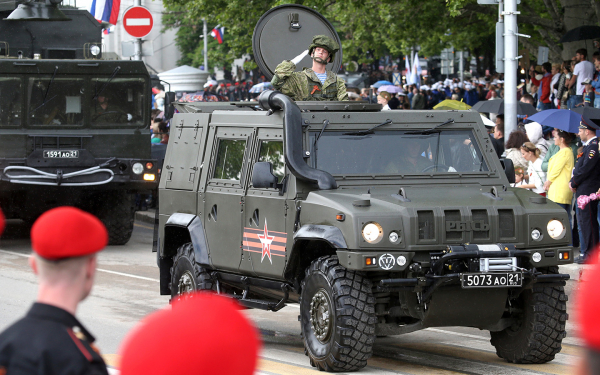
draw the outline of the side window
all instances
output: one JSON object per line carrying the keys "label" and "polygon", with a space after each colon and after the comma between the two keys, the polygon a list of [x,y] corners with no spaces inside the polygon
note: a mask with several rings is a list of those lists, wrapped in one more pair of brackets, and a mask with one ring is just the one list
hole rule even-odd
{"label": "side window", "polygon": [[260,149],[259,153],[258,162],[271,162],[273,166],[273,174],[278,177],[278,182],[281,182],[284,176],[285,172],[285,164],[283,148],[283,141],[273,140],[263,140],[260,144]]}
{"label": "side window", "polygon": [[218,146],[214,170],[212,176],[215,179],[237,181],[241,181],[242,175],[244,156],[246,145],[246,140],[226,139],[220,139]]}

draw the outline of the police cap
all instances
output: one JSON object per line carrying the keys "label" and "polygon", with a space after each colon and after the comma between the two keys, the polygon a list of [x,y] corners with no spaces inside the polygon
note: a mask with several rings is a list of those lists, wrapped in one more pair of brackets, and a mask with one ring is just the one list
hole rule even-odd
{"label": "police cap", "polygon": [[93,215],[74,207],[65,206],[52,209],[41,215],[35,222],[31,230],[32,249],[41,257],[50,260],[58,260],[67,258],[83,256],[95,253],[103,249],[108,244],[108,233],[103,223]]}
{"label": "police cap", "polygon": [[170,374],[185,375],[208,374],[231,375],[252,375],[255,371],[260,343],[257,331],[240,311],[237,303],[231,299],[207,292],[202,292],[186,295],[172,304],[172,308],[163,309],[148,316],[126,337],[121,348],[120,375],[157,375]]}
{"label": "police cap", "polygon": [[309,47],[309,56],[313,51],[316,47],[325,48],[329,53],[330,57],[330,61],[333,61],[335,57],[335,53],[339,51],[339,47],[336,41],[329,37],[325,35],[317,35],[313,37],[312,42]]}
{"label": "police cap", "polygon": [[599,127],[590,119],[582,115],[579,127],[581,129],[585,129],[593,131],[600,130],[600,127]]}

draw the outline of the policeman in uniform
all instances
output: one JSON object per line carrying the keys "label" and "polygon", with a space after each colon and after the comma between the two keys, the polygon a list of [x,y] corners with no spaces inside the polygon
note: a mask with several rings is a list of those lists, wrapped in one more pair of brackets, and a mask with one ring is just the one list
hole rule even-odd
{"label": "policeman in uniform", "polygon": [[[285,60],[276,67],[274,76],[271,82],[276,90],[280,91],[295,101],[321,101],[325,100],[334,101],[345,101],[349,100],[344,81],[330,70],[326,70],[327,63],[333,62],[335,55],[339,50],[338,44],[330,37],[323,35],[316,35],[308,49],[308,53],[313,60],[312,69],[306,68],[300,72],[295,72],[296,66],[293,61]],[[303,55],[299,55],[300,60]]]}
{"label": "policeman in uniform", "polygon": [[125,339],[121,350],[120,375],[161,375],[168,374],[185,375],[208,374],[231,375],[254,375],[256,368],[260,344],[258,332],[240,310],[240,306],[234,300],[208,292],[186,294],[178,300],[174,300],[171,308],[160,310],[146,317]]}
{"label": "policeman in uniform", "polygon": [[92,288],[96,269],[96,253],[105,247],[108,241],[108,233],[101,221],[92,215],[73,207],[59,207],[44,213],[34,224],[31,231],[32,247],[34,251],[29,260],[30,266],[38,277],[39,287],[37,299],[25,317],[15,323],[0,334],[0,374],[16,375],[33,374],[69,374],[108,375],[106,364],[93,344],[94,338],[88,330],[78,321],[75,315],[78,304],[88,296]]}
{"label": "policeman in uniform", "polygon": [[[583,144],[583,149],[581,154],[578,158],[573,171],[573,175],[570,184],[570,188],[575,194],[576,198],[582,195],[587,195],[597,192],[600,187],[600,159],[598,143],[596,136],[596,131],[600,128],[588,118],[582,116],[578,133]],[[579,262],[583,263],[585,259],[595,248],[598,244],[599,240],[599,226],[597,218],[598,204],[594,201],[586,205],[584,209],[577,208],[577,219],[581,234],[580,243],[581,246]]]}

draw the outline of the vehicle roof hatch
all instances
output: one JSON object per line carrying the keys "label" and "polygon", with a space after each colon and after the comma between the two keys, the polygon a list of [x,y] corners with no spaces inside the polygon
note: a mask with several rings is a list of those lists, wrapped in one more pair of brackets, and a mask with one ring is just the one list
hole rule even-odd
{"label": "vehicle roof hatch", "polygon": [[[258,22],[253,32],[253,51],[258,66],[269,81],[272,77],[276,66],[285,60],[290,60],[307,50],[315,35],[325,35],[334,39],[341,48],[336,54],[332,64],[328,64],[327,68],[334,72],[338,72],[342,63],[342,51],[340,39],[333,26],[326,18],[316,11],[308,7],[295,4],[288,4],[273,8],[265,13]],[[310,56],[305,56],[297,65],[298,72],[306,67],[312,67],[312,61]]]}

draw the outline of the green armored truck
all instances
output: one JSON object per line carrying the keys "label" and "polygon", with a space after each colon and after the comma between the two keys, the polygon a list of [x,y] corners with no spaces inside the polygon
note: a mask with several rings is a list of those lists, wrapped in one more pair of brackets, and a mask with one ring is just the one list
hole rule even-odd
{"label": "green armored truck", "polygon": [[[558,266],[572,263],[573,252],[567,214],[560,206],[527,190],[511,188],[512,163],[499,160],[478,113],[469,111],[381,111],[381,105],[355,102],[294,102],[277,91],[262,92],[257,103],[178,103],[160,184],[157,257],[160,274],[160,293],[175,296],[202,289],[230,296],[246,307],[277,311],[289,303],[299,303],[301,331],[310,364],[325,371],[355,371],[367,365],[376,336],[404,334],[429,327],[454,326],[474,327],[491,332],[491,341],[500,357],[514,363],[545,363],[560,351],[567,318],[564,285],[569,276],[558,273]],[[315,12],[301,6],[289,6],[272,16],[287,19],[289,12],[299,12],[300,23]],[[308,30],[323,35],[327,30]]]}
{"label": "green armored truck", "polygon": [[[106,224],[109,234],[109,244],[127,244],[133,230],[135,193],[149,192],[158,186],[156,164],[151,158],[149,129],[151,101],[150,78],[143,61],[105,60],[103,56],[100,24],[86,10],[60,9],[55,5],[28,2],[20,5],[14,2],[0,5],[0,16],[9,18],[0,20],[0,206],[8,218],[19,218],[30,224],[44,211],[57,206],[72,205],[96,214]],[[56,17],[51,23],[43,17]]]}

